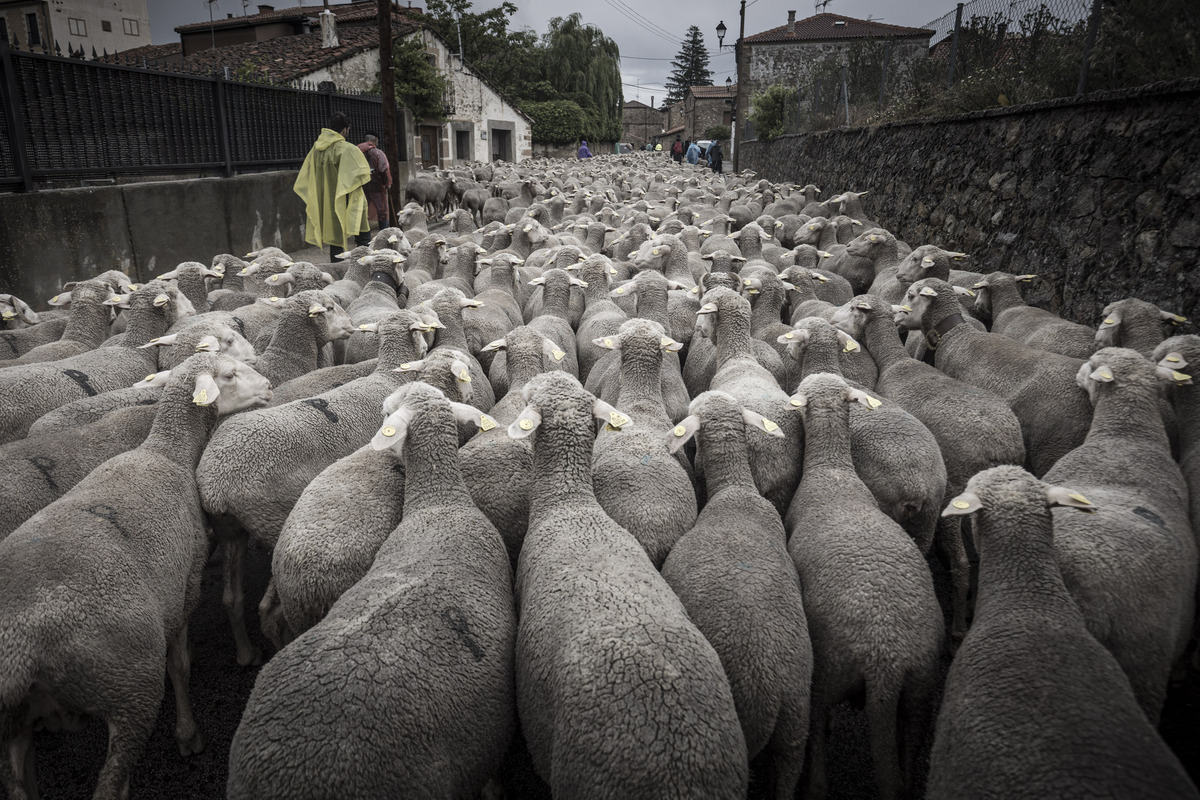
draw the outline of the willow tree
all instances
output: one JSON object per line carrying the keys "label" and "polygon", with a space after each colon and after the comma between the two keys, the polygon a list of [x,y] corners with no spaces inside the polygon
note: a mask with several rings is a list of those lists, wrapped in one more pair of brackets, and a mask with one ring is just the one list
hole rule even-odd
{"label": "willow tree", "polygon": [[542,57],[544,78],[563,96],[573,99],[590,99],[595,111],[597,128],[591,135],[595,138],[608,141],[617,141],[622,133],[621,116],[623,100],[620,71],[620,55],[618,45],[599,28],[582,22],[581,14],[577,12],[565,17],[555,17],[549,21],[547,33],[543,37]]}

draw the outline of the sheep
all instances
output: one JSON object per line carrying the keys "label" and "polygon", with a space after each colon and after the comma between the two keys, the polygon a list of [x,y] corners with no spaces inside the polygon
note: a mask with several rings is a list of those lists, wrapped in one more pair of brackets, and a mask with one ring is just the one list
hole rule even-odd
{"label": "sheep", "polygon": [[976,293],[974,307],[977,316],[991,318],[991,331],[1022,342],[1028,346],[1079,359],[1087,359],[1094,352],[1096,331],[1090,327],[1070,322],[1049,311],[1026,305],[1019,291],[1018,283],[1032,281],[1036,275],[1014,275],[994,271],[972,286]]}
{"label": "sheep", "polygon": [[1046,482],[1075,488],[1097,503],[1097,514],[1087,517],[1054,513],[1054,545],[1061,574],[1092,634],[1112,653],[1127,674],[1138,702],[1152,723],[1158,722],[1173,661],[1183,653],[1192,631],[1197,571],[1197,545],[1188,517],[1188,487],[1171,455],[1164,425],[1156,409],[1160,390],[1154,364],[1130,349],[1102,348],[1080,367],[1076,378],[1096,409],[1086,441],[1062,457],[1045,475]]}
{"label": "sheep", "polygon": [[181,263],[172,270],[158,276],[157,281],[174,281],[179,289],[188,299],[197,313],[204,313],[210,310],[206,278],[223,278],[223,272],[212,269],[198,262],[189,261]]}
{"label": "sheep", "polygon": [[[366,574],[378,550],[402,519],[405,480],[403,461],[395,451],[378,451],[368,444],[327,466],[306,486],[285,521],[272,555],[272,576],[267,593],[264,628],[274,645],[281,648],[320,621],[341,595]],[[470,385],[457,381],[457,372],[464,365],[448,351],[443,351],[409,363],[405,371],[419,376],[420,380],[465,402],[470,402]],[[485,427],[495,425],[494,421],[480,422]]]}
{"label": "sheep", "polygon": [[1111,303],[1105,307],[1095,338],[1097,348],[1110,347],[1121,347],[1136,350],[1147,358],[1151,357],[1155,348],[1164,340],[1163,324],[1179,325],[1188,322],[1186,317],[1165,311],[1150,303],[1137,299],[1129,298]]}
{"label": "sheep", "polygon": [[[360,293],[346,309],[355,327],[377,322],[407,304],[404,296],[412,289],[406,284],[403,266],[407,257],[393,251],[377,251],[357,260],[371,270]],[[375,338],[366,334],[352,333],[345,347],[344,363],[355,363],[374,358],[379,344]]]}
{"label": "sheep", "polygon": [[298,638],[261,670],[230,749],[229,798],[436,795],[444,797],[476,797],[504,758],[516,724],[512,653],[516,630],[511,570],[497,530],[473,504],[458,468],[456,418],[479,422],[486,417],[472,407],[450,402],[437,389],[415,382],[396,391],[383,406],[388,415],[370,446],[401,452],[405,469],[405,517],[387,539],[366,576],[338,600],[323,621]]}
{"label": "sheep", "polygon": [[[224,602],[234,636],[239,664],[245,666],[260,661],[261,653],[251,644],[245,627],[242,571],[249,536],[272,548],[288,515],[306,485],[330,463],[349,454],[367,442],[378,421],[378,409],[384,398],[417,373],[404,367],[425,353],[427,323],[411,311],[400,311],[380,325],[380,356],[374,373],[318,395],[281,406],[250,411],[227,420],[214,435],[201,458],[196,473],[203,504],[218,539],[225,549]],[[264,623],[273,624],[280,618],[270,590]]]}
{"label": "sheep", "polygon": [[67,430],[95,422],[111,412],[135,406],[153,406],[159,399],[169,371],[162,371],[148,375],[130,387],[112,390],[80,399],[64,405],[38,418],[30,427],[27,438],[31,438]]}
{"label": "sheep", "polygon": [[752,309],[751,326],[752,336],[774,348],[780,357],[784,370],[780,382],[781,386],[792,386],[797,382],[791,368],[794,364],[787,356],[786,346],[778,343],[779,338],[791,328],[781,321],[782,309],[786,301],[786,295],[792,285],[780,279],[773,268],[764,263],[748,265],[741,274],[742,280],[741,292],[750,299]]}
{"label": "sheep", "polygon": [[446,252],[449,261],[437,279],[424,284],[411,290],[409,300],[414,305],[431,298],[441,289],[451,287],[460,290],[468,298],[473,297],[475,293],[474,287],[477,259],[484,249],[473,242],[464,242],[463,244],[450,248]]}
{"label": "sheep", "polygon": [[256,368],[274,384],[284,383],[318,368],[322,348],[329,342],[348,338],[354,330],[349,316],[327,293],[320,291],[304,291],[286,299],[268,346],[258,359]]}
{"label": "sheep", "polygon": [[[968,253],[944,250],[936,245],[928,244],[917,247],[902,259],[896,274],[896,281],[905,289],[913,282],[926,278],[937,278],[958,287],[971,288],[985,277],[982,273],[954,269],[953,267],[970,258]],[[901,302],[895,299],[894,303]]]}
{"label": "sheep", "polygon": [[693,525],[698,510],[689,467],[682,455],[669,454],[664,437],[673,424],[666,411],[661,387],[664,351],[677,352],[682,345],[669,338],[659,323],[635,318],[622,323],[617,334],[594,341],[597,346],[620,352],[621,387],[616,403],[638,421],[629,431],[615,419],[598,434],[593,450],[592,479],[596,500],[611,518],[640,542],[656,568],[660,568],[674,544]]}
{"label": "sheep", "polygon": [[799,480],[803,448],[803,432],[786,393],[782,391],[773,375],[754,358],[750,325],[751,308],[747,300],[729,289],[719,287],[706,294],[697,321],[697,329],[713,340],[716,347],[715,369],[710,384],[711,388],[724,391],[732,395],[748,409],[764,415],[779,424],[785,435],[784,439],[750,440],[751,466],[757,487],[782,515],[787,508]]}
{"label": "sheep", "polygon": [[0,444],[24,437],[32,423],[40,416],[73,400],[128,386],[148,373],[156,371],[155,352],[139,348],[154,337],[162,335],[175,318],[191,311],[190,305],[177,288],[157,281],[142,286],[131,295],[112,295],[106,303],[131,309],[129,327],[121,346],[91,350],[72,357],[56,361],[23,365],[0,370],[0,393],[11,400],[0,406]]}
{"label": "sheep", "polygon": [[[617,300],[630,296],[634,298],[636,317],[658,323],[666,329],[669,323],[669,289],[678,287],[657,271],[647,270],[636,275],[629,281],[610,291],[610,297]],[[682,375],[682,367],[677,353],[669,351],[663,353],[661,388],[668,416],[674,422],[686,416],[690,397]],[[620,355],[619,351],[609,351],[594,364],[584,388],[606,402],[616,403],[621,388]]]}
{"label": "sheep", "polygon": [[57,341],[66,329],[70,320],[69,312],[62,316],[50,318],[46,311],[39,316],[37,325],[0,330],[0,368],[6,365],[7,361],[20,357],[34,348],[47,343]]}
{"label": "sheep", "polygon": [[233,326],[218,316],[211,319],[199,321],[176,332],[153,338],[140,347],[144,349],[157,349],[157,361],[160,371],[173,369],[196,352],[222,352],[251,366],[255,365],[258,357],[253,347]]}
{"label": "sheep", "polygon": [[918,779],[916,757],[929,726],[943,635],[942,618],[927,565],[909,536],[877,508],[870,492],[856,474],[850,451],[849,403],[857,402],[871,409],[874,398],[833,375],[821,373],[807,377],[790,400],[800,409],[805,433],[803,476],[796,494],[797,515],[789,526],[789,551],[798,570],[814,657],[809,758],[808,795],[824,796],[826,744],[830,713],[836,704],[861,692],[864,697],[876,786],[881,797],[895,798],[912,791]]}
{"label": "sheep", "polygon": [[926,796],[933,800],[967,797],[1113,797],[1200,798],[1181,764],[1146,718],[1121,667],[1090,633],[1056,563],[1057,528],[1068,512],[1051,512],[1052,506],[1104,514],[1105,506],[1068,487],[1040,482],[1017,466],[999,466],[972,477],[966,491],[946,506],[947,515],[971,514],[980,549],[979,598],[975,620],[948,673],[934,739]]}
{"label": "sheep", "polygon": [[199,600],[202,571],[209,554],[208,535],[193,476],[194,466],[218,418],[263,401],[271,394],[266,380],[239,362],[219,354],[197,354],[178,369],[169,382],[148,437],[137,449],[115,456],[94,470],[68,493],[25,522],[0,543],[0,641],[5,642],[5,656],[0,662],[0,744],[7,757],[0,762],[0,779],[11,798],[38,797],[33,756],[33,731],[44,726],[78,728],[86,716],[98,717],[108,725],[108,751],[95,791],[95,797],[128,797],[130,774],[158,718],[165,672],[170,675],[176,701],[175,733],[181,756],[202,752],[204,742],[195,725],[188,697],[189,661],[186,621]]}
{"label": "sheep", "polygon": [[[463,382],[477,381],[473,388],[473,404],[486,411],[491,409],[495,402],[495,393],[481,364],[470,352],[465,330],[464,309],[475,308],[480,304],[478,300],[465,297],[461,291],[453,288],[445,288],[417,309],[419,313],[425,309],[431,310],[439,321],[431,351],[444,348],[453,350],[469,366],[469,374]],[[567,347],[564,343],[564,349],[573,351],[573,347]]]}
{"label": "sheep", "polygon": [[37,313],[24,301],[13,295],[0,293],[0,327],[7,330],[16,330],[35,325],[42,321]]}
{"label": "sheep", "polygon": [[109,335],[109,324],[112,317],[112,309],[104,303],[112,296],[113,291],[108,284],[97,279],[75,283],[69,293],[63,292],[47,301],[51,307],[69,306],[70,312],[66,322],[57,333],[58,324],[45,327],[46,323],[19,331],[4,331],[0,337],[7,345],[0,354],[0,369],[9,368],[16,365],[60,360],[87,352],[100,346]]}
{"label": "sheep", "polygon": [[923,279],[912,284],[906,292],[906,304],[911,310],[908,316],[924,331],[924,339],[934,347],[934,366],[951,377],[996,394],[1006,401],[1020,423],[1026,452],[1026,464],[1035,476],[1044,476],[1057,460],[1084,442],[1093,412],[1085,392],[1075,383],[1075,376],[1083,362],[1026,346],[1002,336],[978,331],[965,323],[954,288],[939,279]]}
{"label": "sheep", "polygon": [[249,305],[242,306],[230,311],[211,311],[205,314],[190,316],[179,320],[168,329],[168,333],[178,333],[192,325],[206,323],[222,322],[232,327],[259,351],[269,345],[271,332],[278,320],[280,311],[284,306],[284,297],[258,298]]}
{"label": "sheep", "polygon": [[519,621],[516,650],[518,713],[534,767],[558,797],[657,797],[670,798],[745,797],[748,781],[746,748],[729,685],[715,651],[687,617],[685,609],[656,570],[637,541],[603,512],[592,491],[593,417],[609,423],[616,409],[585,392],[574,377],[556,372],[533,377],[523,390],[527,406],[507,430],[514,437],[533,436],[534,461],[528,530],[518,564],[515,584]]}
{"label": "sheep", "polygon": [[[971,475],[1003,464],[1022,465],[1026,460],[1020,424],[1004,399],[951,377],[929,365],[908,356],[898,338],[890,306],[878,297],[861,294],[834,315],[833,324],[857,340],[873,359],[879,370],[874,390],[920,420],[936,440],[946,468],[946,493],[952,497],[964,491]],[[969,612],[970,567],[957,517],[942,517],[937,525],[936,540],[948,560],[954,589],[951,637],[959,642],[966,632]]]}
{"label": "sheep", "polygon": [[[557,343],[564,352],[563,369],[578,377],[579,367],[575,332],[569,320],[569,306],[572,287],[585,288],[582,281],[563,269],[553,268],[529,282],[543,289],[541,312],[528,320],[528,326]],[[491,384],[496,394],[501,395],[507,393],[505,357],[502,351],[493,358],[489,373]]]}
{"label": "sheep", "polygon": [[[1173,405],[1176,417],[1179,421],[1180,453],[1179,464],[1189,488],[1189,514],[1193,531],[1200,537],[1200,445],[1200,393],[1193,387],[1197,384],[1182,380],[1175,381],[1172,393]],[[1155,349],[1153,359],[1161,367],[1172,372],[1193,371],[1200,365],[1200,338],[1192,334],[1168,338]]]}
{"label": "sheep", "polygon": [[293,295],[302,291],[317,290],[325,291],[332,296],[339,305],[347,308],[359,294],[358,288],[348,289],[345,284],[339,285],[332,273],[309,262],[294,262],[286,271],[269,276],[266,280],[267,284],[273,287],[286,286],[289,293]]}
{"label": "sheep", "polygon": [[899,284],[896,276],[903,259],[900,253],[900,245],[895,236],[886,230],[876,228],[863,233],[851,241],[846,251],[849,256],[862,256],[871,261],[875,272],[875,277],[866,293],[879,295],[890,302],[897,303],[903,298],[904,287]]}
{"label": "sheep", "polygon": [[819,297],[816,287],[822,283],[814,271],[801,267],[791,267],[780,274],[780,279],[788,282],[791,287],[789,320],[793,325],[800,319],[817,316],[827,319],[833,315],[836,305]]}
{"label": "sheep", "polygon": [[[913,539],[923,554],[928,553],[932,544],[946,485],[946,469],[936,439],[919,420],[897,405],[874,397],[870,409],[850,408],[851,450],[857,474],[871,492],[879,508],[901,526]],[[802,361],[799,379],[824,371],[844,379],[841,360],[861,353],[861,347],[851,337],[817,317],[801,321],[789,339],[781,337]],[[790,526],[801,511],[794,496],[784,523]],[[862,384],[851,384],[852,388],[864,390]]]}
{"label": "sheep", "polygon": [[579,276],[583,283],[586,308],[577,327],[577,343],[580,380],[585,382],[593,366],[605,353],[605,349],[592,341],[616,334],[628,316],[610,297],[610,276],[615,270],[606,256],[590,256],[580,265]]}
{"label": "sheep", "polygon": [[798,577],[786,547],[786,533],[773,506],[757,492],[749,467],[747,437],[780,434],[777,424],[758,414],[743,410],[734,398],[719,391],[701,394],[690,406],[690,414],[668,434],[668,451],[675,451],[696,436],[698,460],[703,462],[708,500],[692,528],[672,547],[661,574],[683,604],[689,616],[717,651],[731,686],[750,761],[763,752],[770,754],[775,782],[775,798],[793,799],[803,768],[808,735],[813,656]]}

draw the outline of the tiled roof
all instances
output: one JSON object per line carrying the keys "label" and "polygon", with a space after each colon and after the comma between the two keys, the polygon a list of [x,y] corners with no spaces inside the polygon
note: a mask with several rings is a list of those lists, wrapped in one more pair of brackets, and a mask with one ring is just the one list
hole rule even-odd
{"label": "tiled roof", "polygon": [[624,108],[629,109],[649,109],[650,107],[648,105],[635,100],[624,103]]}
{"label": "tiled roof", "polygon": [[664,130],[659,136],[667,136],[671,134],[677,134],[682,132],[685,128],[684,124],[681,124],[676,127],[674,127],[668,130]]}
{"label": "tiled roof", "polygon": [[727,88],[725,85],[695,86],[689,87],[688,91],[695,97],[700,98],[723,98],[734,97],[737,92],[737,85],[736,83]]}
{"label": "tiled roof", "polygon": [[[201,21],[176,27],[175,31],[181,33],[190,33],[218,29],[291,21],[315,20],[323,9],[322,3],[308,6],[303,5],[270,11],[252,15],[228,17],[210,22]],[[375,0],[358,0],[360,1],[329,6],[338,23],[344,23],[376,19],[378,6]],[[420,14],[422,9],[416,8],[398,9],[404,13]]]}
{"label": "tiled roof", "polygon": [[144,59],[149,67],[153,67],[180,62],[182,55],[182,42],[172,42],[167,44],[153,45],[146,45],[103,56],[97,60],[112,63],[134,63],[141,65]]}
{"label": "tiled roof", "polygon": [[853,39],[876,37],[919,37],[927,38],[933,35],[935,31],[887,24],[875,21],[863,20],[831,13],[823,13],[794,22],[794,31],[789,33],[787,24],[747,37],[743,41],[750,43],[769,43]]}

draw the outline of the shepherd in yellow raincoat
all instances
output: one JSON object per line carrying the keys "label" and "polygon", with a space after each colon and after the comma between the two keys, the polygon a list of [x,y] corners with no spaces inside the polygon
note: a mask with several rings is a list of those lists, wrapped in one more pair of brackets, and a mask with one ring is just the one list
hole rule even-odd
{"label": "shepherd in yellow raincoat", "polygon": [[346,140],[350,125],[348,118],[343,113],[334,113],[304,161],[293,189],[305,202],[307,213],[305,241],[319,247],[330,246],[331,258],[353,245],[349,240],[369,231],[367,203],[363,188],[370,181],[370,166],[360,149]]}

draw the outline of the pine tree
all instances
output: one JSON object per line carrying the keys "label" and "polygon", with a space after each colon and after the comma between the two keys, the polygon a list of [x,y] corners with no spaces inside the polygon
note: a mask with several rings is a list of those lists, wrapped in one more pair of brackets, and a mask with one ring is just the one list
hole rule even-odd
{"label": "pine tree", "polygon": [[692,86],[713,86],[712,73],[709,69],[709,55],[699,28],[693,24],[688,30],[680,50],[672,64],[673,72],[665,84],[668,90],[666,105],[682,100],[687,89]]}

